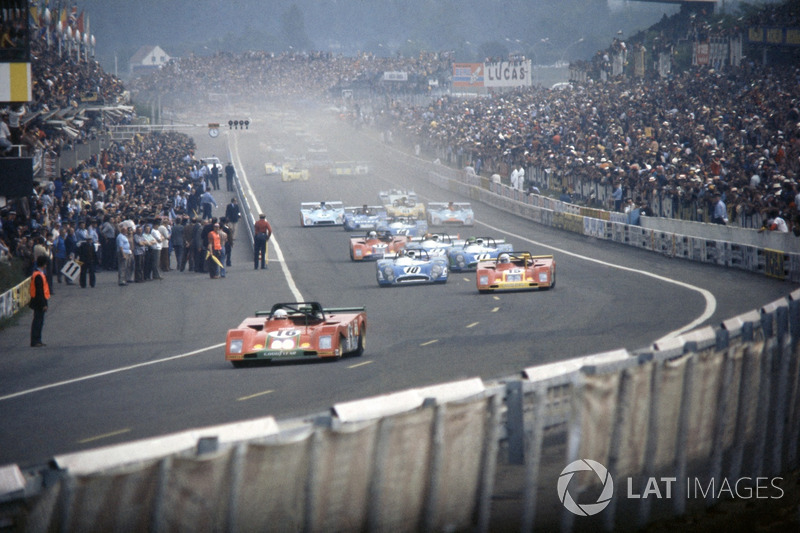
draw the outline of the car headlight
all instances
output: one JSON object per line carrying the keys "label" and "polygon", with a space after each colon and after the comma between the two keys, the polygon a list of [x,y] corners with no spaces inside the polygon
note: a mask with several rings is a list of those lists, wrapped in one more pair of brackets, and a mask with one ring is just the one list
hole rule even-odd
{"label": "car headlight", "polygon": [[306,218],[305,223],[305,225],[312,225],[312,220],[310,218]]}
{"label": "car headlight", "polygon": [[431,269],[431,276],[433,279],[437,279],[442,273],[443,269],[441,265],[439,264],[434,264]]}
{"label": "car headlight", "polygon": [[332,336],[330,335],[319,336],[319,349],[322,350],[327,350],[331,349],[332,345]]}
{"label": "car headlight", "polygon": [[358,257],[362,257],[362,250],[360,249],[356,249],[355,252],[355,256]]}
{"label": "car headlight", "polygon": [[391,266],[387,266],[383,269],[383,273],[386,279],[390,281],[394,280],[394,274],[393,270]]}
{"label": "car headlight", "polygon": [[464,255],[459,253],[456,257],[455,260],[457,265],[462,268],[465,266],[465,259]]}
{"label": "car headlight", "polygon": [[539,283],[546,283],[548,280],[548,273],[546,272],[540,272],[538,275]]}
{"label": "car headlight", "polygon": [[229,353],[237,354],[242,352],[243,343],[243,339],[235,339],[230,341],[229,346],[229,350],[228,348]]}
{"label": "car headlight", "polygon": [[489,277],[487,275],[483,275],[479,277],[479,284],[482,285],[488,285],[489,281]]}

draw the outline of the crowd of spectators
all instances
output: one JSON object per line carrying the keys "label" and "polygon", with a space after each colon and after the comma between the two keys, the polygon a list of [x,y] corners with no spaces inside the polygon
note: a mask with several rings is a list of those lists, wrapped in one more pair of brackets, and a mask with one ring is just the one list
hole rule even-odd
{"label": "crowd of spectators", "polygon": [[779,70],[750,67],[724,72],[696,69],[662,80],[619,79],[612,83],[587,83],[573,90],[555,91],[535,87],[469,101],[445,96],[426,106],[403,106],[400,102],[387,111],[386,126],[437,153],[463,153],[487,172],[504,172],[517,164],[558,172],[571,184],[579,181],[599,183],[611,187],[620,182],[627,197],[649,199],[671,195],[679,206],[718,193],[725,195],[731,221],[776,209],[794,218],[797,212],[795,203],[800,175],[800,72],[797,67]]}
{"label": "crowd of spectators", "polygon": [[[14,257],[18,258],[25,273],[30,273],[38,255],[50,255],[49,273],[59,282],[72,283],[61,274],[61,269],[71,258],[83,264],[80,274],[80,286],[94,286],[96,269],[118,270],[116,236],[130,232],[130,249],[136,256],[133,270],[122,281],[141,281],[160,278],[159,270],[172,269],[168,253],[183,249],[189,240],[192,253],[182,253],[172,261],[175,269],[206,272],[205,248],[198,250],[195,234],[205,237],[219,222],[226,233],[230,231],[223,218],[201,217],[201,194],[211,186],[210,176],[202,172],[204,165],[194,158],[194,141],[184,133],[167,132],[135,136],[131,140],[112,142],[109,147],[73,168],[63,169],[53,180],[37,181],[32,195],[9,200],[0,211],[0,262],[8,263]],[[89,99],[91,104],[117,102],[126,89],[121,81],[105,73],[95,61],[63,57],[43,42],[33,42],[32,46],[33,100],[24,106],[15,106],[2,111],[3,120],[12,112],[21,115],[18,140],[29,152],[39,148],[56,153],[95,134],[107,126],[102,116],[82,121],[76,128],[77,136],[50,124],[45,118],[50,111],[77,109]],[[120,119],[124,122],[132,118],[129,112]],[[232,238],[224,238],[230,251]]]}

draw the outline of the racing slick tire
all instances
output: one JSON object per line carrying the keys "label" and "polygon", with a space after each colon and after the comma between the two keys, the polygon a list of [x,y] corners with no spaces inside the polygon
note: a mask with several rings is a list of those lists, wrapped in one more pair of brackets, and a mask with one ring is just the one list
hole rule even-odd
{"label": "racing slick tire", "polygon": [[363,355],[365,347],[365,332],[362,328],[358,338],[358,342],[356,350],[352,353],[357,357],[361,357]]}

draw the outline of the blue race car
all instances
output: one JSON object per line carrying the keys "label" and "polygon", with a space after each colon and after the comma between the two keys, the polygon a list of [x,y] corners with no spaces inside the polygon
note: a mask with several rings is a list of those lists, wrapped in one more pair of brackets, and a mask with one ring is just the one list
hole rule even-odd
{"label": "blue race car", "polygon": [[327,202],[324,201],[320,202],[301,202],[301,224],[303,227],[316,226],[321,226],[342,225],[344,221],[344,212],[343,203],[340,201]]}
{"label": "blue race car", "polygon": [[414,237],[419,237],[426,234],[428,229],[428,223],[423,219],[418,219],[414,217],[390,217],[376,228],[379,231],[387,231],[394,235],[404,235]]}
{"label": "blue race car", "polygon": [[477,268],[478,262],[493,259],[497,259],[500,253],[513,251],[513,247],[510,243],[506,243],[504,239],[498,240],[491,237],[469,237],[463,243],[450,247],[447,252],[449,263],[451,270],[456,271],[473,270]]}
{"label": "blue race car", "polygon": [[466,202],[451,202],[446,203],[444,202],[432,202],[428,204],[428,220],[431,225],[457,225],[470,226],[474,225],[474,214],[470,203]]}
{"label": "blue race car", "polygon": [[447,257],[449,250],[455,246],[460,245],[464,242],[458,239],[457,235],[455,238],[446,233],[428,233],[423,236],[412,238],[410,242],[406,245],[406,249],[413,250],[425,250],[431,256],[436,256]]}
{"label": "blue race car", "polygon": [[383,206],[371,206],[365,205],[361,207],[345,207],[344,224],[345,231],[366,230],[376,230],[380,225],[385,223],[387,219]]}
{"label": "blue race car", "polygon": [[376,264],[376,273],[379,286],[385,287],[408,284],[442,284],[446,283],[448,276],[448,267],[446,257],[431,257],[425,250],[404,250],[394,258],[378,260]]}

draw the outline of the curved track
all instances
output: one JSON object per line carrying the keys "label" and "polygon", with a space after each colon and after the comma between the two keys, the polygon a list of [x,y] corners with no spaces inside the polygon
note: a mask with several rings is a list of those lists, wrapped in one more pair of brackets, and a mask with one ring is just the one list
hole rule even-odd
{"label": "curved track", "polygon": [[[255,203],[270,216],[278,246],[271,244],[269,270],[253,270],[251,252],[244,242],[234,246],[234,264],[225,280],[210,280],[207,275],[171,272],[161,281],[126,287],[117,286],[115,273],[101,273],[95,290],[57,286],[45,327],[46,349],[27,349],[29,314],[0,335],[3,368],[0,383],[0,464],[39,462],[55,455],[189,428],[269,415],[282,419],[320,412],[337,402],[477,375],[486,380],[514,375],[527,366],[620,348],[635,350],[688,327],[713,324],[787,295],[795,285],[743,272],[692,263],[544,227],[484,205],[474,203],[477,225],[460,233],[505,237],[519,249],[556,255],[558,286],[551,291],[479,295],[475,289],[474,273],[452,274],[446,286],[377,287],[374,263],[352,263],[348,257],[348,234],[340,228],[301,228],[299,221],[300,201],[341,200],[350,206],[376,202],[379,189],[412,186],[426,202],[462,199],[392,167],[380,142],[366,133],[357,132],[327,116],[302,119],[308,131],[327,142],[331,158],[369,160],[373,172],[366,177],[313,178],[308,181],[284,183],[264,173],[267,146],[289,142],[294,132],[283,114],[255,115],[248,131],[228,132],[213,140],[202,127],[193,132],[201,155],[230,154]],[[330,306],[366,305],[368,318],[366,354],[332,363],[277,364],[237,370],[224,360],[222,346],[226,330],[257,309],[300,297]],[[222,214],[229,193],[215,193]]]}

